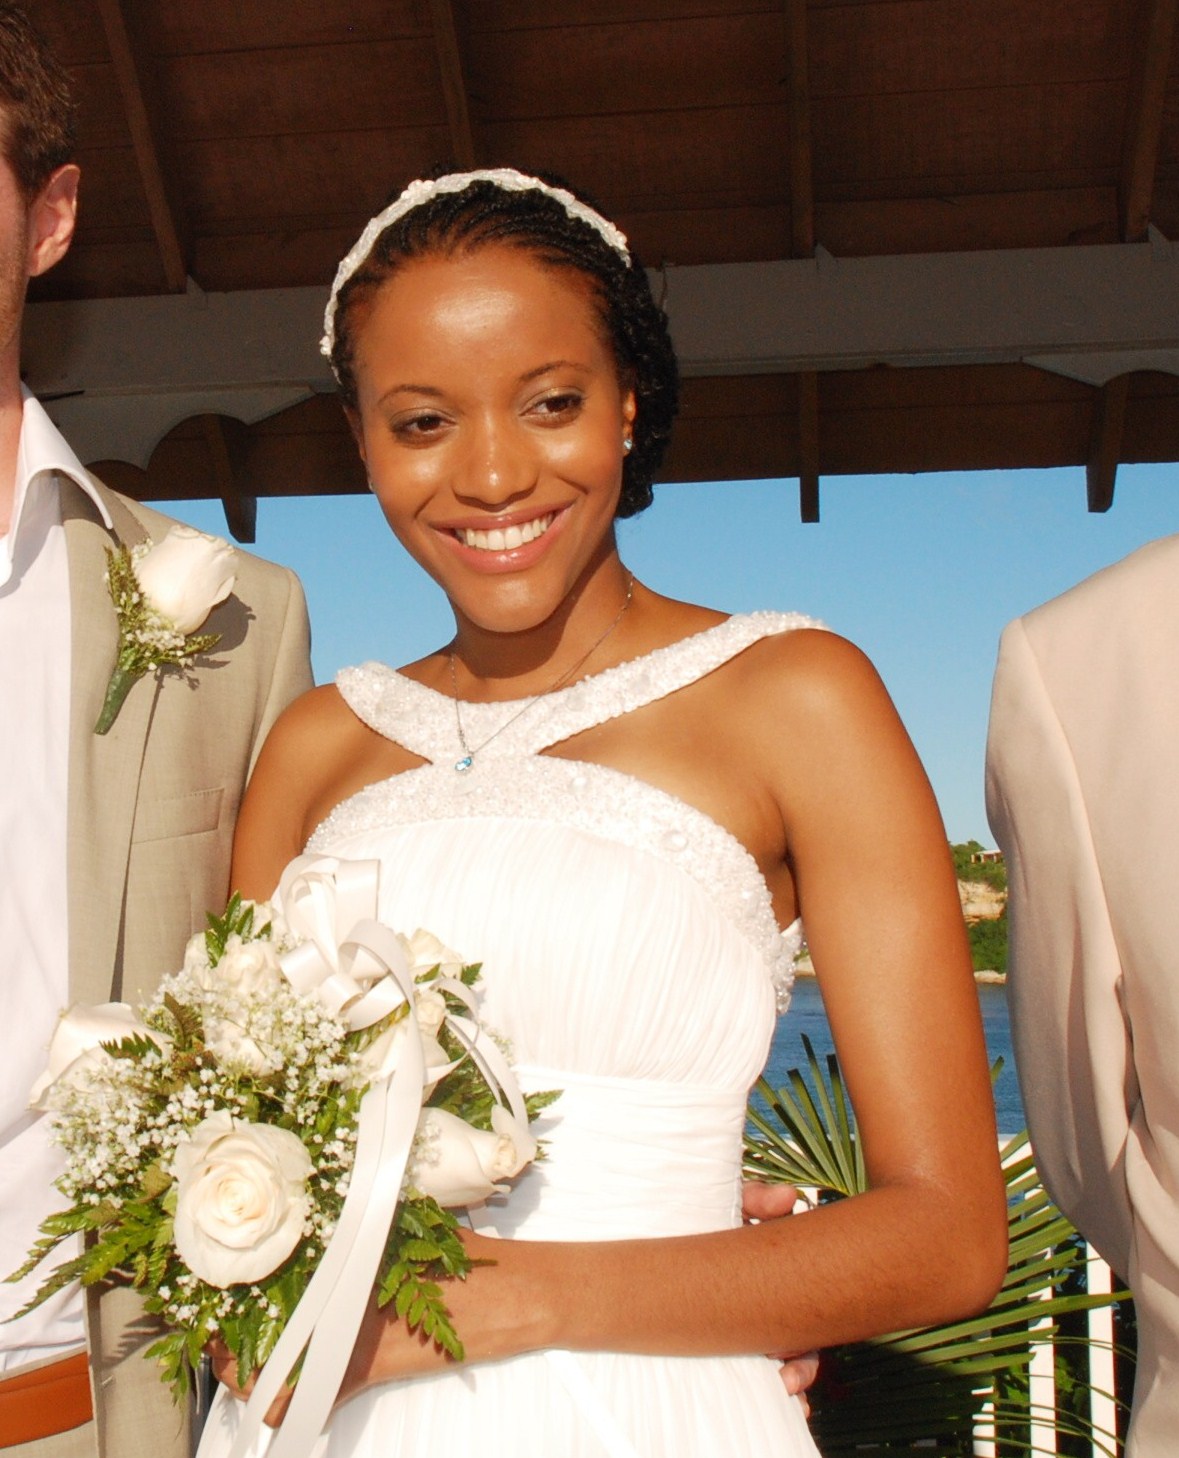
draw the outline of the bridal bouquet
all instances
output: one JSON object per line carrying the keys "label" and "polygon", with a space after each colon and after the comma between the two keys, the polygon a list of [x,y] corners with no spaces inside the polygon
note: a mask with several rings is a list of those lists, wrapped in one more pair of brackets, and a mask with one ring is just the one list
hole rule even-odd
{"label": "bridal bouquet", "polygon": [[500,1193],[538,1152],[527,1123],[552,1096],[521,1097],[499,1046],[477,1019],[478,970],[420,930],[407,939],[375,920],[378,864],[304,855],[290,866],[280,887],[282,912],[237,898],[188,947],[184,965],[137,1015],[123,1003],[70,1011],[58,1024],[47,1071],[33,1091],[33,1106],[48,1110],[67,1165],[59,1186],[70,1206],[45,1220],[42,1237],[17,1279],[71,1237],[85,1235],[85,1248],[46,1279],[31,1306],[77,1278],[87,1285],[113,1278],[133,1284],[170,1329],[151,1349],[179,1396],[209,1339],[218,1334],[236,1358],[240,1377],[265,1366],[247,1413],[257,1421],[305,1353],[304,1369],[285,1428],[317,1435],[331,1408],[370,1293],[457,1358],[463,1353],[438,1281],[470,1269],[452,1210]]}

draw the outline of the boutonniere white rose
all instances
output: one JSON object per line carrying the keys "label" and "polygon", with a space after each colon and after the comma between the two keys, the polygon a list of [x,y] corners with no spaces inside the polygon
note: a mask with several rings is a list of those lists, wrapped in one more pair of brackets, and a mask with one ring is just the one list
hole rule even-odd
{"label": "boutonniere white rose", "polygon": [[138,679],[167,665],[182,665],[215,647],[221,635],[196,633],[214,607],[228,597],[235,583],[234,552],[226,541],[183,525],[173,526],[158,543],[146,542],[129,549],[124,545],[109,551],[106,579],[119,624],[118,654],[94,733],[104,734],[111,728],[129,692]]}

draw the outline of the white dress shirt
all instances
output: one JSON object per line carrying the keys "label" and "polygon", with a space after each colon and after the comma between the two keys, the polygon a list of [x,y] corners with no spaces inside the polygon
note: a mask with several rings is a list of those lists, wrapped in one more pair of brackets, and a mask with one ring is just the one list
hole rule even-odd
{"label": "white dress shirt", "polygon": [[[62,1155],[49,1143],[46,1119],[27,1110],[29,1089],[43,1068],[56,1019],[68,1003],[67,826],[70,696],[70,603],[66,540],[61,518],[60,477],[69,476],[92,498],[109,527],[110,519],[86,472],[36,400],[26,395],[16,470],[14,509],[8,534],[0,537],[0,1033],[0,1278],[20,1265],[37,1237],[40,1220],[66,1203],[52,1183],[62,1169]],[[14,1324],[0,1324],[0,1374],[84,1348],[82,1297],[76,1287],[57,1296]],[[43,1279],[43,1269],[17,1285],[0,1284],[0,1323],[19,1310]]]}

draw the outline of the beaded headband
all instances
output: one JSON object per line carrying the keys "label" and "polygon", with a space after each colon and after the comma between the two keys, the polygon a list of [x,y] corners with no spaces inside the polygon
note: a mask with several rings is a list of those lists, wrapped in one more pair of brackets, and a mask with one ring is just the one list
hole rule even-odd
{"label": "beaded headband", "polygon": [[539,191],[559,202],[568,215],[590,226],[629,266],[630,258],[626,237],[614,224],[565,189],[548,184],[537,178],[510,168],[500,168],[453,173],[431,180],[419,179],[411,182],[393,202],[369,221],[356,243],[340,262],[330,293],[324,316],[324,333],[320,345],[321,354],[330,358],[335,342],[335,317],[337,298],[342,287],[368,257],[380,234],[391,224],[438,195],[460,192],[476,181],[487,181],[508,192]]}

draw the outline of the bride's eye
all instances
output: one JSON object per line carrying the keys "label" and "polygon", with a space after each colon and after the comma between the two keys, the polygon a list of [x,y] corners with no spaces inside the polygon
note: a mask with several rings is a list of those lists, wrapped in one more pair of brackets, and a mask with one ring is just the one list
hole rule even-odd
{"label": "bride's eye", "polygon": [[580,391],[566,390],[548,394],[535,401],[529,411],[544,423],[564,423],[574,418],[580,411],[584,403],[584,397]]}
{"label": "bride's eye", "polygon": [[399,439],[411,444],[432,441],[445,427],[448,421],[441,414],[431,411],[421,411],[412,415],[399,418],[391,423],[392,432]]}

